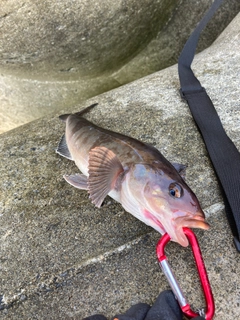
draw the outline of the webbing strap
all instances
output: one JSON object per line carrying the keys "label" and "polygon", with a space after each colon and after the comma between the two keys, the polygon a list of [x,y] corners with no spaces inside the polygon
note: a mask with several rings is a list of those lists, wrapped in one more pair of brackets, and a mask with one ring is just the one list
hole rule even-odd
{"label": "webbing strap", "polygon": [[215,0],[211,7],[197,26],[186,43],[178,60],[178,69],[181,88],[180,91],[182,96],[187,102],[194,119],[202,136],[222,189],[224,197],[226,213],[234,238],[234,242],[238,251],[240,252],[240,153],[227,135],[223,127],[211,100],[199,81],[195,76],[190,66],[193,60],[196,48],[200,34],[206,25],[220,5],[223,0]]}

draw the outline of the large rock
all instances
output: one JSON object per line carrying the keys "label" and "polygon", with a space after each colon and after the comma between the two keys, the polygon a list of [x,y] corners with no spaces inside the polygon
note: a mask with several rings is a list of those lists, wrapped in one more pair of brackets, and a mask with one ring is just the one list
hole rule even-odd
{"label": "large rock", "polygon": [[[155,245],[160,235],[124,211],[120,205],[108,198],[101,209],[95,208],[90,202],[86,192],[75,189],[67,184],[61,176],[65,173],[73,173],[78,171],[74,164],[56,154],[55,149],[64,128],[56,115],[38,120],[7,133],[1,134],[0,195],[0,237],[1,241],[0,262],[0,319],[81,319],[89,314],[102,312],[108,316],[127,309],[131,305],[140,301],[152,303],[160,291],[169,287],[159,269],[155,256]],[[174,66],[94,98],[78,107],[62,110],[62,112],[76,111],[93,102],[100,103],[87,117],[99,125],[127,134],[153,144],[171,161],[188,163],[187,181],[197,195],[212,227],[209,232],[196,231],[209,275],[216,303],[216,320],[237,319],[240,313],[239,300],[239,255],[234,248],[231,234],[224,213],[222,200],[217,182],[205,149],[186,104],[180,99],[178,91],[179,85],[176,66]],[[226,131],[240,150],[239,127],[240,50],[240,16],[239,14],[212,46],[198,55],[194,62],[194,68],[200,80],[210,95],[221,118]],[[201,307],[204,303],[189,249],[179,249],[178,244],[170,243],[167,250],[171,263],[179,278],[186,295],[195,308]]]}
{"label": "large rock", "polygon": [[[14,0],[1,3],[0,14],[0,132],[2,132],[67,106],[73,106],[85,99],[166,67],[174,63],[188,36],[212,1],[206,0],[195,2],[183,1],[180,6],[177,0],[110,1],[106,0],[57,1],[47,0],[37,2],[32,1]],[[209,45],[226,26],[240,9],[240,4],[238,0],[233,0],[223,5],[202,38],[200,49]]]}
{"label": "large rock", "polygon": [[22,0],[18,1],[5,2],[1,8],[1,29],[2,33],[0,44],[2,49],[1,56],[1,66],[9,65],[8,69],[15,71],[23,70],[26,74],[36,78],[43,77],[47,79],[78,79],[80,75],[85,76],[100,74],[104,72],[117,69],[143,48],[158,31],[165,25],[177,3],[176,0],[169,1],[165,0],[155,1],[126,1],[122,2],[105,0],[99,1],[88,0],[74,1],[55,1],[45,0],[37,3]]}

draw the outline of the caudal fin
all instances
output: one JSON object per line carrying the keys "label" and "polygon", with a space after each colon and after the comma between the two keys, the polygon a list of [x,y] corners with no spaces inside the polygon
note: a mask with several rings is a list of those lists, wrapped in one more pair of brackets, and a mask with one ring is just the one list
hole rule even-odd
{"label": "caudal fin", "polygon": [[67,145],[66,138],[65,134],[64,134],[61,139],[56,150],[57,153],[64,157],[68,159],[73,160],[72,156],[71,155]]}

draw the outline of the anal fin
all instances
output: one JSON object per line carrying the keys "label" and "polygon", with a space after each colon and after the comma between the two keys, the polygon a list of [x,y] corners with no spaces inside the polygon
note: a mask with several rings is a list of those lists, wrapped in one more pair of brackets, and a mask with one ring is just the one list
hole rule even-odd
{"label": "anal fin", "polygon": [[74,175],[65,175],[63,176],[66,181],[71,185],[79,189],[86,190],[88,190],[88,179],[85,175],[81,174],[76,174]]}

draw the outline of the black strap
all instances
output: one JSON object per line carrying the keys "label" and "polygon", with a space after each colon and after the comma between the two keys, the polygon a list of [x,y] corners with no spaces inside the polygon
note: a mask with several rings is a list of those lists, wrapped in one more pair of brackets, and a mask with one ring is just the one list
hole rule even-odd
{"label": "black strap", "polygon": [[178,67],[181,89],[180,88],[181,95],[187,102],[195,121],[202,136],[221,186],[224,197],[227,217],[234,237],[234,241],[237,249],[240,253],[240,154],[235,146],[226,133],[223,127],[211,100],[199,81],[195,76],[190,66],[193,60],[199,37],[201,32],[220,5],[223,0],[215,0],[211,7],[200,22],[188,40],[183,49],[178,61]]}

